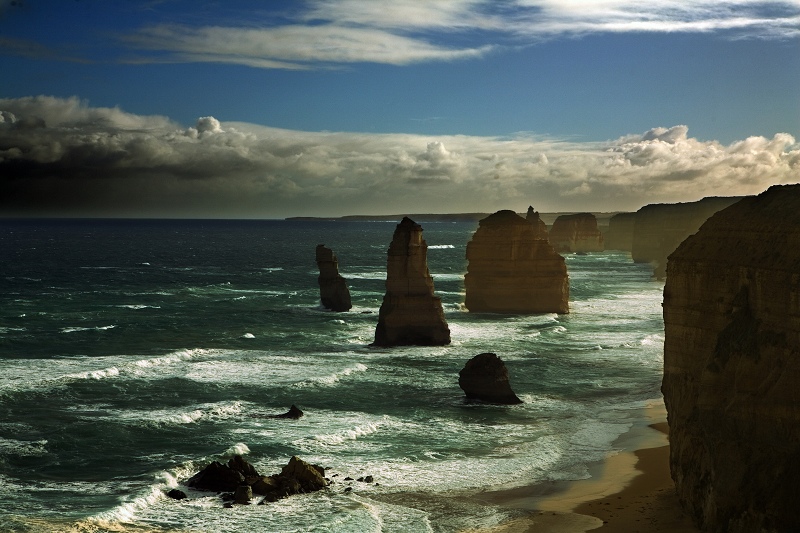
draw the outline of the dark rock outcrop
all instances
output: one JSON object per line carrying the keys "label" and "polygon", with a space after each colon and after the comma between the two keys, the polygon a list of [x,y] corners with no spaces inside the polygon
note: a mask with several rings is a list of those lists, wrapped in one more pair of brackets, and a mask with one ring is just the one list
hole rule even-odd
{"label": "dark rock outcrop", "polygon": [[262,476],[245,460],[240,455],[236,455],[224,465],[214,461],[187,481],[187,486],[200,490],[232,493],[224,497],[225,502],[230,500],[240,504],[248,503],[254,494],[266,496],[263,501],[271,502],[291,495],[316,491],[327,486],[322,467],[310,464],[294,456],[290,460],[280,473],[270,476]]}
{"label": "dark rock outcrop", "polygon": [[539,212],[535,211],[533,207],[529,205],[526,215],[525,219],[533,225],[535,229],[535,238],[548,240],[548,233],[547,226],[543,220],[541,220]]}
{"label": "dark rock outcrop", "polygon": [[653,264],[655,277],[663,279],[666,273],[667,258],[687,236],[695,233],[710,216],[740,200],[742,197],[708,197],[696,202],[669,204],[650,204],[639,209],[636,213],[631,255],[634,262]]}
{"label": "dark rock outcrop", "polygon": [[381,307],[373,345],[378,346],[421,345],[444,345],[450,343],[450,332],[444,316],[441,299],[433,295],[434,290],[433,281],[427,266],[427,243],[422,237],[422,227],[405,216],[395,230],[388,252],[386,290]]}
{"label": "dark rock outcrop", "polygon": [[339,274],[338,267],[338,261],[333,251],[322,244],[316,246],[316,260],[319,270],[318,282],[320,287],[320,292],[321,302],[324,307],[333,311],[340,312],[347,311],[352,308],[351,297],[347,286],[346,279]]}
{"label": "dark rock outcrop", "polygon": [[746,198],[712,216],[669,257],[664,298],[665,333],[663,391],[670,428],[670,468],[681,503],[703,530],[718,532],[795,531],[800,523],[798,492],[800,485],[800,292],[800,185],[776,186],[758,196]]}
{"label": "dark rock outcrop", "polygon": [[289,410],[285,413],[279,415],[275,415],[274,418],[289,419],[298,419],[305,415],[302,410],[301,410],[293,404],[292,404]]}
{"label": "dark rock outcrop", "polygon": [[518,314],[529,313],[568,313],[569,283],[565,261],[541,235],[536,226],[510,210],[501,210],[480,221],[478,228],[467,246],[466,255],[468,266],[464,281],[466,292],[465,305],[469,311]]}
{"label": "dark rock outcrop", "polygon": [[610,218],[608,229],[604,237],[604,246],[606,250],[619,250],[631,252],[633,245],[633,239],[636,216],[636,213],[617,213]]}
{"label": "dark rock outcrop", "polygon": [[179,500],[186,499],[187,497],[186,493],[178,489],[170,489],[166,494],[168,497],[174,499]]}
{"label": "dark rock outcrop", "polygon": [[567,215],[561,215],[556,218],[549,232],[549,241],[557,252],[589,252],[604,251],[604,238],[598,227],[595,215],[587,212]]}
{"label": "dark rock outcrop", "polygon": [[459,385],[469,399],[476,399],[491,403],[504,404],[518,404],[522,402],[513,391],[510,386],[507,368],[501,359],[495,353],[482,353],[469,360],[459,374]]}

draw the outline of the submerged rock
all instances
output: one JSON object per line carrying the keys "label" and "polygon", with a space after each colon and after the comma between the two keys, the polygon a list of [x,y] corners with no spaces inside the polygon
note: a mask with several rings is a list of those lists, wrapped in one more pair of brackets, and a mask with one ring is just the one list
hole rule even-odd
{"label": "submerged rock", "polygon": [[427,266],[427,243],[422,237],[422,227],[405,216],[395,230],[388,252],[386,290],[380,310],[373,346],[423,345],[445,345],[450,343],[450,333],[442,308],[441,299],[433,295],[434,291],[433,281]]}
{"label": "submerged rock", "polygon": [[319,270],[318,282],[320,287],[320,294],[321,302],[324,307],[333,311],[340,312],[347,311],[352,308],[351,298],[346,281],[339,273],[338,268],[338,261],[333,251],[322,244],[316,246],[316,260]]}
{"label": "submerged rock", "polygon": [[468,265],[464,280],[466,292],[465,305],[470,312],[517,313],[569,313],[569,281],[564,258],[557,253],[535,225],[510,210],[502,210],[482,219],[466,250]]}
{"label": "submerged rock", "polygon": [[179,500],[186,499],[187,497],[186,493],[178,489],[170,489],[166,494],[168,497],[174,499]]}
{"label": "submerged rock", "polygon": [[504,404],[518,404],[522,402],[513,391],[510,386],[507,368],[501,359],[495,353],[482,353],[469,360],[459,374],[459,385],[469,399],[477,399],[491,403]]}
{"label": "submerged rock", "polygon": [[274,418],[291,419],[298,419],[305,415],[302,410],[301,410],[293,404],[292,404],[289,410],[285,413],[279,415],[275,415]]}
{"label": "submerged rock", "polygon": [[776,186],[756,197],[748,197],[712,216],[669,257],[663,303],[665,326],[663,392],[670,428],[670,471],[681,503],[702,530],[718,532],[795,531],[800,523],[798,492],[800,485],[800,403],[797,396],[800,379],[800,185]]}

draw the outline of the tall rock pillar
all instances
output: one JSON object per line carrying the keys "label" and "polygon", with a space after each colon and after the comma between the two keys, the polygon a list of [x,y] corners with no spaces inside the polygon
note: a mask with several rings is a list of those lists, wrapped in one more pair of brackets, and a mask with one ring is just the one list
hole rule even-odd
{"label": "tall rock pillar", "polygon": [[345,279],[338,273],[338,261],[333,251],[322,244],[316,246],[316,260],[319,270],[318,282],[320,287],[320,294],[322,305],[326,308],[338,312],[347,311],[352,308],[350,293]]}
{"label": "tall rock pillar", "polygon": [[440,298],[433,296],[434,286],[427,265],[427,243],[422,237],[422,227],[406,216],[396,227],[388,252],[386,291],[381,307],[373,345],[378,346],[413,345],[444,345],[450,343],[450,332],[444,315]]}

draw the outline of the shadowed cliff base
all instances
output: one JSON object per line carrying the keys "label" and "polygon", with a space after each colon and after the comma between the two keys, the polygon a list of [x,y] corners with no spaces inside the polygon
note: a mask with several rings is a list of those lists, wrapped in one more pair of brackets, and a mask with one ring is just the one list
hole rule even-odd
{"label": "shadowed cliff base", "polygon": [[702,529],[715,532],[792,531],[800,524],[800,508],[797,504],[797,488],[800,484],[800,407],[796,388],[800,375],[800,185],[775,186],[760,195],[745,198],[710,217],[696,234],[686,239],[669,258],[664,296],[665,334],[663,392],[670,419],[671,470],[681,502]]}

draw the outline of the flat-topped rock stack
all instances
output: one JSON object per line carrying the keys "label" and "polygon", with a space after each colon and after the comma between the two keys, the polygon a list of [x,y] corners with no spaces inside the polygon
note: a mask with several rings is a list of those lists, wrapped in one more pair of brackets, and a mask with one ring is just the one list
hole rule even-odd
{"label": "flat-topped rock stack", "polygon": [[549,240],[557,252],[596,252],[604,250],[604,238],[598,227],[596,217],[591,213],[579,213],[567,215],[561,215],[557,217],[549,233]]}
{"label": "flat-topped rock stack", "polygon": [[668,413],[671,472],[680,502],[703,530],[716,532],[795,531],[800,523],[798,492],[800,485],[800,286],[800,185],[776,186],[756,197],[748,197],[715,214],[669,256],[663,305],[665,328],[663,394]]}
{"label": "flat-topped rock stack", "polygon": [[604,246],[605,250],[618,250],[631,252],[633,245],[633,239],[636,217],[636,213],[630,212],[618,213],[612,216],[609,220],[609,226],[604,238]]}
{"label": "flat-topped rock stack", "polygon": [[338,267],[338,261],[333,251],[322,244],[316,246],[316,260],[319,270],[319,274],[318,281],[320,289],[320,296],[322,305],[329,310],[340,312],[347,311],[352,308],[351,298],[346,280],[339,274]]}
{"label": "flat-topped rock stack", "polygon": [[386,290],[380,310],[373,346],[419,345],[444,345],[450,343],[450,331],[444,316],[441,299],[435,296],[433,281],[427,266],[427,243],[422,237],[422,226],[405,216],[395,230],[388,252]]}
{"label": "flat-topped rock stack", "polygon": [[569,281],[565,261],[541,235],[536,226],[510,210],[501,210],[481,220],[478,228],[467,246],[466,255],[468,266],[464,281],[466,292],[465,305],[469,311],[517,314],[546,313],[550,312],[569,313]]}

